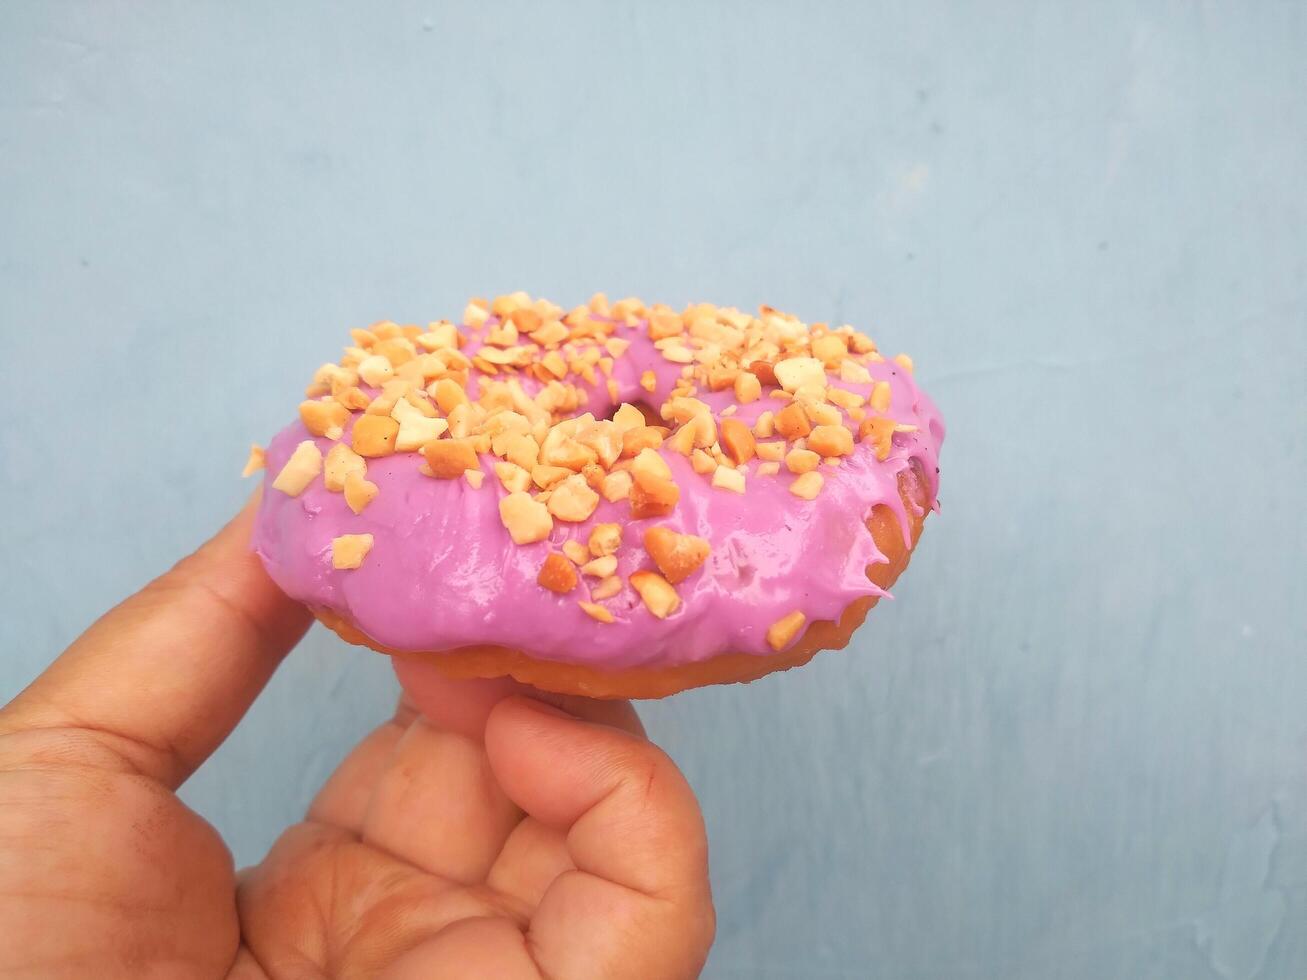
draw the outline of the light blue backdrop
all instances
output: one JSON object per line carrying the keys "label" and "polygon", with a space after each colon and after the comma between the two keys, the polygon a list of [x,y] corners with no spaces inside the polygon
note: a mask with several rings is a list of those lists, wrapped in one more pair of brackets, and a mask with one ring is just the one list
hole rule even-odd
{"label": "light blue backdrop", "polygon": [[[655,3],[145,4],[87,1],[0,4],[0,330],[3,334],[1,699],[12,695],[100,611],[201,539],[249,492],[235,477],[247,446],[290,419],[307,370],[334,352],[346,327],[384,317],[417,321],[457,312],[467,296],[522,288],[572,303],[598,289],[673,302],[765,303],[867,327],[885,348],[909,350],[947,418],[942,511],[892,602],[879,608],[850,651],[748,687],[697,692],[643,709],[652,733],[686,769],[708,815],[720,928],[709,977],[1298,980],[1307,974],[1307,457],[1307,7],[1290,3]],[[388,711],[396,692],[385,663],[314,631],[237,732],[183,793],[226,834],[241,862],[254,861],[355,739]]]}

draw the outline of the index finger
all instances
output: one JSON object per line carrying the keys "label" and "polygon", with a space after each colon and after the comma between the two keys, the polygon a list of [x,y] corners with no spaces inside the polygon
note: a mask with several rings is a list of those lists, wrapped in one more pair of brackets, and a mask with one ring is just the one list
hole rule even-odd
{"label": "index finger", "polygon": [[0,714],[0,732],[60,728],[78,729],[93,734],[138,771],[175,788],[222,742],[310,623],[309,613],[274,586],[249,546],[256,501],[252,502],[201,549],[100,618]]}

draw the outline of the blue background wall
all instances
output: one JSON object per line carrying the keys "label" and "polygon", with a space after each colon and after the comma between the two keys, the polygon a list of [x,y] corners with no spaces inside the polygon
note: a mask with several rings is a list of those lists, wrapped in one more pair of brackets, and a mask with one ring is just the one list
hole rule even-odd
{"label": "blue background wall", "polygon": [[[235,477],[247,446],[290,419],[308,370],[335,351],[346,327],[384,317],[417,321],[458,312],[467,296],[523,288],[570,304],[598,289],[673,302],[766,303],[867,328],[886,348],[909,350],[948,420],[942,505],[907,576],[846,653],[748,687],[697,692],[643,709],[651,730],[688,772],[707,812],[721,925],[709,977],[1301,979],[1307,972],[1307,531],[1302,510],[1307,480],[1307,7],[1288,3],[891,3],[139,4],[91,1],[0,5],[0,320],[5,358],[0,454],[1,699],[11,696],[100,611],[199,541],[249,492]],[[239,731],[183,792],[227,834],[241,862],[254,861],[355,739],[389,710],[396,690],[386,665],[316,631],[291,658]]]}

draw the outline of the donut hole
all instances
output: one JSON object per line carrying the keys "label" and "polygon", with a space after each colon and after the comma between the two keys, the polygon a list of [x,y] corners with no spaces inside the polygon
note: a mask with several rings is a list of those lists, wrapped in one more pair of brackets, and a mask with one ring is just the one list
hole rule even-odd
{"label": "donut hole", "polygon": [[[629,403],[639,410],[645,418],[647,424],[651,426],[662,426],[666,424],[656,408],[645,400],[637,400]],[[621,402],[613,405],[605,415],[605,419],[612,420],[621,406]]]}

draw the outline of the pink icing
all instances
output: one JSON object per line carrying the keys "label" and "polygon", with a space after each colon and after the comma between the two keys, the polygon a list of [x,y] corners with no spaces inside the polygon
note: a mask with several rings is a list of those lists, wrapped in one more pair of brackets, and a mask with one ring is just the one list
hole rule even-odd
{"label": "pink icing", "polygon": [[[891,384],[889,416],[918,430],[895,434],[889,458],[880,462],[865,442],[837,468],[823,467],[824,488],[814,501],[801,500],[788,491],[793,475],[758,476],[759,459],[749,463],[745,495],[714,488],[675,451],[661,451],[682,491],[679,503],[669,516],[632,521],[627,502],[602,502],[592,518],[581,524],[556,522],[548,541],[517,547],[500,521],[497,502],[506,493],[493,475],[493,457],[483,457],[484,486],[423,476],[416,452],[369,460],[367,478],[379,487],[378,497],[358,516],[319,480],[295,498],[270,488],[273,479],[301,440],[312,438],[299,421],[282,430],[268,447],[265,485],[253,545],[276,584],[296,600],[343,615],[379,644],[402,651],[433,651],[486,643],[522,650],[535,658],[609,668],[698,662],[726,652],[772,655],[766,640],[767,627],[797,608],[811,621],[837,619],[848,604],[861,597],[885,594],[866,579],[866,566],[883,560],[863,522],[875,505],[888,505],[906,525],[897,480],[914,462],[925,476],[931,506],[937,508],[938,454],[945,430],[936,408],[905,369],[888,360],[867,365],[873,379]],[[613,521],[624,526],[617,573],[623,578],[652,564],[642,545],[644,530],[655,524],[708,539],[713,550],[704,566],[676,587],[683,604],[665,621],[653,617],[630,586],[605,603],[617,620],[607,625],[590,618],[577,604],[597,580],[587,578],[569,595],[556,595],[536,583],[545,556],[571,537],[586,542],[594,524]],[[619,401],[662,403],[681,369],[662,358],[641,326],[617,331],[633,345],[613,366]],[[332,538],[361,532],[374,534],[375,544],[360,569],[335,570],[330,559]],[[616,407],[603,386],[590,386],[585,410],[602,417]],[[752,426],[761,412],[785,407],[767,397],[738,408],[734,416]],[[717,413],[736,402],[730,391],[696,395]],[[659,382],[653,395],[639,387],[639,377],[652,369]],[[836,385],[868,397],[872,386],[832,381]],[[315,440],[325,455],[332,441]],[[480,347],[473,334],[465,353]],[[475,398],[475,373],[468,394]]]}

